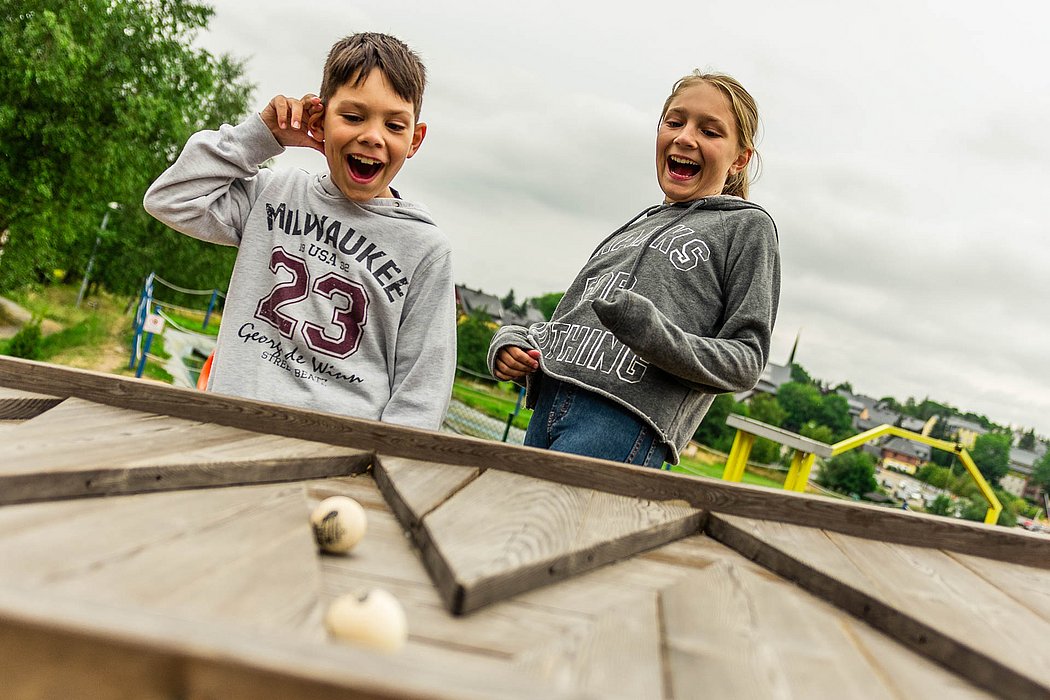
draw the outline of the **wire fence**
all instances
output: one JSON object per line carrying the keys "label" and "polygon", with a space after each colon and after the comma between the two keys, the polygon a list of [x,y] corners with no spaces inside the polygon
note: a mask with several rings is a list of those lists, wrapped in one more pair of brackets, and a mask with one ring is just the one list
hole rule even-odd
{"label": "wire fence", "polygon": [[513,426],[508,427],[506,421],[499,420],[474,409],[459,401],[452,399],[443,426],[446,431],[496,441],[501,441],[511,444],[521,445],[524,439],[525,431]]}

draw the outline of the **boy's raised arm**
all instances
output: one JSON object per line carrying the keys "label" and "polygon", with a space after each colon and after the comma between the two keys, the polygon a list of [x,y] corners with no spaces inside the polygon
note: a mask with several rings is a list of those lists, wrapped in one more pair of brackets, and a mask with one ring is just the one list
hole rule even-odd
{"label": "boy's raised arm", "polygon": [[191,137],[176,162],[157,179],[146,193],[143,204],[147,212],[173,229],[190,236],[210,242],[235,246],[239,244],[244,225],[253,204],[270,173],[265,171],[260,172],[259,164],[283,152],[284,148],[277,142],[259,116],[255,114],[238,126],[222,125],[218,131],[201,131]]}
{"label": "boy's raised arm", "polygon": [[237,126],[223,125],[216,131],[201,131],[191,137],[178,158],[151,186],[144,197],[144,207],[151,215],[179,232],[210,242],[235,246],[239,244],[245,221],[258,193],[271,173],[260,169],[260,164],[284,151],[285,146],[304,146],[323,150],[323,145],[308,129],[309,124],[323,115],[323,107],[316,96],[308,95],[299,100],[279,95],[273,98],[260,114],[254,114]]}

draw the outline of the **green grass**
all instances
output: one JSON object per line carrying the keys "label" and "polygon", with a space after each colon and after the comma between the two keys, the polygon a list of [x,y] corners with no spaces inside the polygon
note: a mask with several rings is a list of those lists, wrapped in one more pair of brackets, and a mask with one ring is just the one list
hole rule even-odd
{"label": "green grass", "polygon": [[191,315],[168,309],[163,309],[165,315],[181,328],[200,334],[214,336],[218,335],[221,316],[217,313],[213,313],[209,320],[209,324],[207,328],[202,328],[204,314],[203,310],[199,315]]}
{"label": "green grass", "polygon": [[[457,380],[454,385],[452,394],[454,398],[475,409],[491,417],[503,421],[513,412],[517,401],[517,396],[506,392],[499,388],[472,382]],[[514,426],[524,430],[527,426],[533,411],[522,407],[519,413],[512,422]]]}
{"label": "green grass", "polygon": [[[75,307],[75,301],[78,290],[75,286],[56,285],[47,287],[29,287],[9,293],[9,297],[32,314],[34,320],[58,323],[61,329],[43,336],[38,344],[39,360],[74,366],[86,366],[101,346],[113,341],[115,329],[123,323],[122,299],[102,292],[85,299],[80,308]],[[5,352],[8,343],[0,342],[0,353]]]}
{"label": "green grass", "polygon": [[[707,460],[693,459],[682,457],[679,464],[671,467],[670,471],[721,479],[725,466],[724,462],[712,462]],[[775,488],[779,489],[783,488],[783,480],[778,481],[761,474],[745,471],[742,481],[746,483]]]}

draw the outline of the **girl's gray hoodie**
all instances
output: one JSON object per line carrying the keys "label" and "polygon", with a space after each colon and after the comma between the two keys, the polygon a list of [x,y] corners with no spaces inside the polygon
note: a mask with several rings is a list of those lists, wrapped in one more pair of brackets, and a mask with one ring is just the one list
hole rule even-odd
{"label": "girl's gray hoodie", "polygon": [[511,345],[541,350],[540,371],[528,376],[528,405],[534,405],[539,382],[545,374],[588,389],[620,403],[650,423],[670,449],[674,464],[718,393],[745,391],[756,384],[766,364],[779,300],[780,266],[776,226],[767,212],[756,204],[733,196],[715,196],[683,204],[661,205],[647,209],[600,244],[565,294],[549,322],[501,328],[493,338],[488,355],[490,371],[500,348]]}

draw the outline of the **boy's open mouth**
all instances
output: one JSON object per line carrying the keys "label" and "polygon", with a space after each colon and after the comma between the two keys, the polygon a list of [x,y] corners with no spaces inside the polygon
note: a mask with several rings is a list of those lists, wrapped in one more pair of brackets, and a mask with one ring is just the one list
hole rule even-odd
{"label": "boy's open mouth", "polygon": [[666,162],[669,172],[676,177],[686,179],[694,176],[701,171],[701,166],[695,162],[680,156],[673,155],[669,155]]}
{"label": "boy's open mouth", "polygon": [[367,182],[373,179],[383,167],[383,162],[366,156],[360,156],[351,154],[346,157],[346,159],[351,176],[355,181],[362,182]]}

